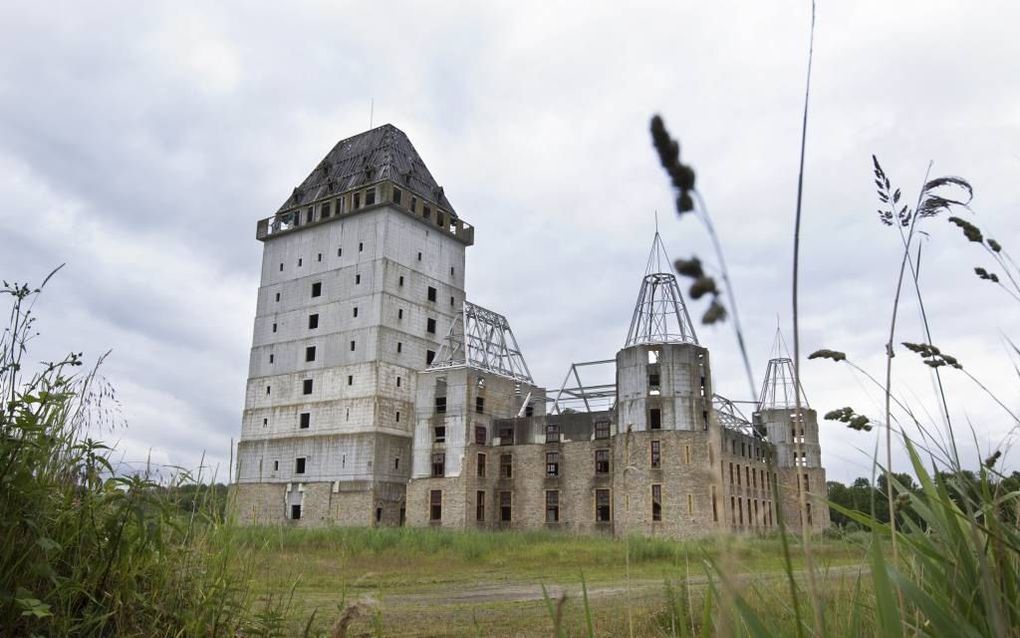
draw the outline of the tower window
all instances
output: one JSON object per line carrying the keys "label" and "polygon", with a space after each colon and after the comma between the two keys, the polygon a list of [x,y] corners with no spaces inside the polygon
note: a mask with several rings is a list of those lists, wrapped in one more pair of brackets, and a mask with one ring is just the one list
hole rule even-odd
{"label": "tower window", "polygon": [[398,320],[402,320],[403,318],[403,309],[398,309]]}
{"label": "tower window", "polygon": [[501,492],[499,497],[500,503],[500,522],[510,522],[512,519],[512,493],[508,491]]}
{"label": "tower window", "polygon": [[661,429],[661,410],[657,408],[653,408],[649,410],[649,429],[653,430],[657,430]]}
{"label": "tower window", "polygon": [[313,379],[304,379],[303,382],[303,394],[308,395],[312,394],[313,386]]}
{"label": "tower window", "polygon": [[303,260],[304,259],[300,258],[298,260],[298,267],[301,267],[303,264]]}
{"label": "tower window", "polygon": [[376,190],[373,188],[366,190],[365,202],[366,206],[374,204],[376,199]]}
{"label": "tower window", "polygon": [[545,438],[545,442],[547,443],[560,442],[560,434],[559,425],[555,423],[547,423],[546,427]]}
{"label": "tower window", "polygon": [[486,454],[482,453],[478,453],[476,463],[476,473],[477,477],[482,478],[486,477]]}
{"label": "tower window", "polygon": [[595,495],[596,522],[611,522],[611,517],[610,490],[606,489],[596,489]]}
{"label": "tower window", "polygon": [[356,347],[356,342],[355,340],[351,340],[350,343],[350,351],[355,351]]}
{"label": "tower window", "polygon": [[657,484],[651,485],[652,507],[652,521],[662,521],[662,504],[661,485]]}
{"label": "tower window", "polygon": [[513,478],[513,458],[511,454],[502,454],[500,457],[500,478]]}
{"label": "tower window", "polygon": [[402,351],[402,342],[398,342],[397,345],[397,353],[401,353]]}
{"label": "tower window", "polygon": [[452,266],[451,265],[450,271],[450,275],[453,276],[455,272],[455,268]]}
{"label": "tower window", "polygon": [[325,218],[329,218],[332,214],[332,202],[324,202],[321,207],[320,217],[324,219]]}
{"label": "tower window", "polygon": [[446,413],[446,396],[436,396],[435,399],[435,411],[437,414]]}
{"label": "tower window", "polygon": [[295,460],[295,474],[304,474],[306,469],[306,457],[297,457]]}
{"label": "tower window", "polygon": [[609,449],[601,449],[595,451],[595,474],[608,474],[610,470]]}
{"label": "tower window", "polygon": [[355,277],[355,284],[358,285],[360,284],[361,278],[360,274],[356,274]]}
{"label": "tower window", "polygon": [[485,425],[476,425],[474,429],[474,438],[475,444],[481,445],[485,445],[487,440],[487,431]]}
{"label": "tower window", "polygon": [[356,318],[358,317],[358,307],[354,307],[353,310],[353,317]]}
{"label": "tower window", "polygon": [[268,396],[271,392],[271,387],[272,386],[268,385],[266,387],[266,393]]}
{"label": "tower window", "polygon": [[353,375],[348,375],[347,380],[347,384],[348,386],[352,386],[353,384]]}
{"label": "tower window", "polygon": [[322,261],[322,253],[318,253],[317,256],[317,261],[320,262]]}
{"label": "tower window", "polygon": [[480,414],[484,413],[484,406],[485,398],[481,396],[477,396],[475,399],[475,411]]}
{"label": "tower window", "polygon": [[270,364],[274,363],[274,354],[270,354],[269,357],[269,362]]}
{"label": "tower window", "polygon": [[610,436],[610,422],[605,420],[595,421],[595,434],[594,432],[595,439],[608,439]]}
{"label": "tower window", "polygon": [[551,490],[546,492],[546,517],[545,519],[547,523],[554,523],[559,521],[559,491]]}
{"label": "tower window", "polygon": [[275,301],[278,302],[280,301],[280,296],[281,296],[279,292],[275,293]]}
{"label": "tower window", "polygon": [[358,248],[359,252],[363,252],[364,246],[363,242],[359,242]]}
{"label": "tower window", "polygon": [[401,377],[397,377],[396,380],[396,385],[398,388],[401,387]]}
{"label": "tower window", "polygon": [[310,426],[310,413],[301,413],[299,416],[299,429],[308,429]]}
{"label": "tower window", "polygon": [[427,350],[426,355],[426,364],[429,365],[433,362],[435,356],[435,352],[431,350]]}
{"label": "tower window", "polygon": [[318,327],[319,319],[319,314],[311,314],[308,318],[308,329],[315,329]]}
{"label": "tower window", "polygon": [[353,196],[353,209],[356,209],[360,208],[361,202],[360,193],[355,193]]}
{"label": "tower window", "polygon": [[428,301],[435,302],[437,295],[437,291],[435,287],[429,286],[427,289],[427,295]]}
{"label": "tower window", "polygon": [[275,333],[277,332],[277,323],[273,323],[272,326],[272,332]]}
{"label": "tower window", "polygon": [[306,362],[311,362],[315,361],[316,355],[316,346],[307,346],[305,355],[306,359]]}
{"label": "tower window", "polygon": [[432,318],[427,318],[427,332],[432,334],[436,334],[436,320]]}
{"label": "tower window", "polygon": [[342,257],[342,248],[338,248],[337,253],[337,257]]}
{"label": "tower window", "polygon": [[279,271],[281,271],[281,273],[284,269],[284,264],[281,262],[279,265]]}
{"label": "tower window", "polygon": [[485,518],[485,492],[480,490],[476,492],[476,521],[484,522]]}
{"label": "tower window", "polygon": [[419,252],[417,254],[417,259],[418,261],[422,261],[422,254],[423,253]]}
{"label": "tower window", "polygon": [[317,297],[321,296],[322,285],[321,282],[314,282],[311,286],[311,297]]}
{"label": "tower window", "polygon": [[435,426],[434,431],[434,443],[440,443],[445,442],[446,426]]}
{"label": "tower window", "polygon": [[546,452],[546,477],[555,477],[559,476],[559,452]]}
{"label": "tower window", "polygon": [[410,207],[412,212],[415,212],[417,207],[417,198],[413,196],[411,198],[411,205]]}
{"label": "tower window", "polygon": [[394,187],[392,190],[392,201],[397,204],[401,204],[402,196],[402,191],[398,188]]}
{"label": "tower window", "polygon": [[399,286],[403,286],[404,284],[404,277],[402,274],[400,277],[399,275],[399,280],[398,284]]}
{"label": "tower window", "polygon": [[440,521],[442,517],[442,490],[430,490],[430,521]]}
{"label": "tower window", "polygon": [[301,517],[301,504],[291,504],[291,520],[299,520]]}
{"label": "tower window", "polygon": [[654,440],[650,442],[650,462],[652,468],[660,468],[661,464],[661,454],[660,441]]}
{"label": "tower window", "polygon": [[441,477],[445,475],[445,453],[434,453],[432,456],[432,477]]}

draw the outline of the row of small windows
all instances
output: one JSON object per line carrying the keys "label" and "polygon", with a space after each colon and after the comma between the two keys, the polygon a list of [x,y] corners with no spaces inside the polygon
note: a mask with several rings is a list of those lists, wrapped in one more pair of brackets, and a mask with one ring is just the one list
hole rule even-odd
{"label": "row of small windows", "polygon": [[[322,281],[311,283],[311,297],[316,298],[322,296]],[[437,289],[432,286],[427,286],[427,300],[434,303],[437,299]],[[355,285],[360,285],[361,279],[361,274],[355,274]],[[281,302],[281,292],[276,292],[274,298],[276,302]],[[399,276],[399,286],[404,286],[404,275]],[[450,296],[450,305],[455,305],[455,296]]]}
{"label": "row of small windows", "polygon": [[[594,520],[598,523],[610,523],[612,519],[611,493],[609,489],[595,489],[594,494]],[[513,493],[509,491],[498,491],[497,496],[497,502],[498,522],[508,523],[513,521]],[[430,490],[428,504],[429,512],[429,521],[436,523],[442,521],[442,515],[443,495],[442,490]],[[546,522],[553,523],[560,521],[559,490],[548,490],[546,494]],[[486,492],[479,489],[476,493],[476,521],[483,523],[486,519]],[[658,513],[660,517],[653,520],[661,520],[661,507]]]}
{"label": "row of small windows", "polygon": [[[773,509],[771,501],[731,496],[731,526],[745,526],[745,512],[747,525],[770,527],[774,527],[773,516]],[[811,524],[810,503],[807,507],[808,524]],[[759,510],[759,502],[761,506]]]}
{"label": "row of small windows", "polygon": [[760,488],[767,490],[771,489],[771,481],[775,480],[775,476],[762,469],[744,465],[742,473],[741,469],[741,465],[729,462],[729,481],[730,485],[745,486],[754,489]]}
{"label": "row of small windows", "polygon": [[[764,460],[764,454],[762,448],[741,440],[739,456],[743,458],[753,458],[757,460]],[[735,438],[730,439],[731,449],[731,454],[737,457],[737,439]]]}

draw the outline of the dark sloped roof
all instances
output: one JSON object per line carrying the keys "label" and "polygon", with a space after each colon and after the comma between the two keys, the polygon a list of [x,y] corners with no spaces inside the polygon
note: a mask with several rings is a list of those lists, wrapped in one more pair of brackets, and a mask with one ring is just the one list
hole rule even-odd
{"label": "dark sloped roof", "polygon": [[391,180],[400,186],[438,204],[455,215],[452,206],[404,132],[389,123],[338,142],[320,163],[293,192],[281,207],[279,212],[385,179]]}

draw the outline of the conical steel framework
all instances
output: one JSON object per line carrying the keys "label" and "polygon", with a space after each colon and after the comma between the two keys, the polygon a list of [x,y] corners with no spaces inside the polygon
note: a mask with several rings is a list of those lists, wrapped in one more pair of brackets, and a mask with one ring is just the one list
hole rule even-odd
{"label": "conical steel framework", "polygon": [[455,319],[439,351],[428,369],[452,368],[467,365],[516,380],[533,384],[532,378],[519,346],[506,318],[498,313],[465,301],[462,312]]}
{"label": "conical steel framework", "polygon": [[[764,380],[758,402],[758,410],[796,408],[796,386],[792,359],[785,357],[778,357],[769,360]],[[800,408],[809,408],[805,393],[800,385]]]}
{"label": "conical steel framework", "polygon": [[643,280],[636,303],[626,342],[625,347],[641,344],[668,343],[686,343],[699,344],[689,315],[675,276],[668,271],[670,262],[658,232],[656,231]]}

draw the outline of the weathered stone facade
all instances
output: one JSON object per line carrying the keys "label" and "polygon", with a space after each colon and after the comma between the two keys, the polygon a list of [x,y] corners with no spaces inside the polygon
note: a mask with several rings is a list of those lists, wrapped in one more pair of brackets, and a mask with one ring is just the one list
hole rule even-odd
{"label": "weathered stone facade", "polygon": [[[464,289],[466,247],[473,244],[473,229],[459,218],[403,133],[388,125],[338,143],[274,216],[257,224],[264,254],[242,428],[234,473],[232,512],[244,524],[433,526],[454,529],[551,529],[580,534],[641,535],[683,538],[722,532],[755,532],[776,529],[780,515],[790,528],[806,522],[816,531],[828,526],[816,415],[804,402],[777,399],[786,360],[772,361],[751,423],[713,389],[709,351],[698,343],[673,274],[652,268],[664,251],[657,233],[626,343],[611,361],[615,378],[592,393],[566,394],[581,401],[571,410],[532,380],[505,317],[467,302]],[[609,401],[605,407],[592,407],[592,396]]]}

